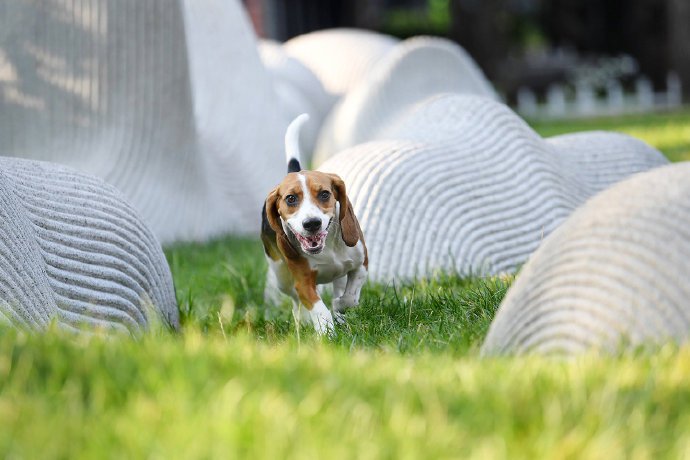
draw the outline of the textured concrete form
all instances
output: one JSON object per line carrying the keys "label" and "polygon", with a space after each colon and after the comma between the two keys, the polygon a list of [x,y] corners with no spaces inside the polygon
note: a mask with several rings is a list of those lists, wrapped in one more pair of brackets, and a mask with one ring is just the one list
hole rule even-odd
{"label": "textured concrete form", "polygon": [[0,158],[0,317],[11,324],[30,329],[44,329],[52,320],[69,329],[93,328],[118,329],[134,333],[146,328],[154,319],[151,315],[160,316],[163,322],[175,328],[179,327],[178,311],[170,272],[159,243],[118,191],[94,177],[83,175],[65,167],[49,163],[10,158]]}
{"label": "textured concrete form", "polygon": [[282,139],[289,118],[276,109],[271,79],[260,61],[253,32],[238,0],[88,0],[73,2],[3,0],[0,18],[0,154],[59,162],[100,177],[119,188],[164,242],[182,239],[202,240],[222,232],[258,232],[256,213],[269,190],[284,174]]}
{"label": "textured concrete form", "polygon": [[370,256],[370,278],[379,281],[431,276],[437,269],[464,273],[495,274],[515,270],[572,211],[599,190],[634,173],[668,163],[661,153],[640,141],[625,135],[599,132],[555,137],[545,141],[507,107],[490,99],[451,94],[434,97],[416,106],[386,128],[383,139],[365,143],[344,151],[323,164],[319,169],[339,174],[346,182],[349,195],[365,235]]}
{"label": "textured concrete form", "polygon": [[329,29],[309,33],[294,38],[285,42],[284,47],[287,54],[301,62],[313,72],[323,84],[326,91],[335,96],[341,96],[357,85],[385,55],[389,53],[400,40],[383,34],[364,30],[352,29]]}
{"label": "textured concrete form", "polygon": [[295,58],[288,55],[282,45],[277,42],[269,40],[261,40],[259,44],[260,55],[264,65],[271,75],[274,90],[278,98],[278,106],[288,120],[292,120],[303,112],[310,115],[310,122],[303,128],[300,138],[302,156],[301,160],[308,166],[322,122],[332,107],[337,98],[325,90],[321,82],[310,69]]}
{"label": "textured concrete form", "polygon": [[390,124],[416,104],[436,94],[447,92],[477,95],[497,99],[495,91],[471,57],[458,45],[445,39],[428,37],[416,37],[401,42],[384,55],[372,69],[342,99],[334,108],[324,123],[315,152],[315,165],[319,165],[335,154],[346,148],[378,138]]}
{"label": "textured concrete form", "polygon": [[687,340],[690,335],[690,285],[687,280],[690,269],[690,164],[682,163],[669,166],[635,176],[600,193],[578,210],[549,237],[524,267],[502,303],[483,346],[483,353],[490,354],[559,353],[572,354],[591,349],[614,351],[643,344]]}

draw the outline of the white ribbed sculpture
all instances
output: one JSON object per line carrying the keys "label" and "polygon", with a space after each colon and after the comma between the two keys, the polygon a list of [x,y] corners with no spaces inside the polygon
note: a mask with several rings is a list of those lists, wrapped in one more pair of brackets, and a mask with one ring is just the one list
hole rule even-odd
{"label": "white ribbed sculpture", "polygon": [[100,177],[119,188],[152,227],[157,236],[164,242],[182,239],[202,240],[224,232],[248,233],[259,229],[256,214],[268,190],[283,176],[282,139],[288,120],[276,107],[270,78],[259,59],[255,38],[238,0],[88,0],[73,2],[3,0],[0,23],[0,154],[64,163]]}
{"label": "white ribbed sculpture", "polygon": [[136,333],[161,320],[173,328],[179,328],[179,317],[171,275],[159,243],[118,191],[94,177],[81,174],[60,165],[12,158],[0,158],[0,320],[27,329],[45,329],[52,321],[66,329],[115,329]]}
{"label": "white ribbed sculpture", "polygon": [[495,274],[515,270],[572,211],[599,190],[634,173],[667,163],[662,154],[640,141],[625,135],[601,132],[562,136],[544,140],[507,107],[492,100],[475,96],[440,95],[418,105],[386,130],[386,138],[356,146],[333,157],[318,169],[339,174],[345,181],[369,248],[370,278],[376,281],[403,280],[430,276],[439,270],[458,272],[462,274]]}
{"label": "white ribbed sculpture", "polygon": [[401,42],[384,55],[358,83],[346,93],[342,99],[333,109],[324,123],[316,148],[314,161],[315,165],[319,165],[335,154],[346,148],[378,138],[384,129],[416,104],[431,96],[446,92],[477,95],[495,99],[497,95],[491,85],[471,57],[457,44],[441,38],[416,37]]}
{"label": "white ribbed sculpture", "polygon": [[482,350],[484,354],[564,353],[572,354],[592,349],[614,352],[639,345],[671,341],[686,342],[690,336],[690,199],[690,163],[680,163],[635,176],[600,193],[579,209],[550,236],[522,269],[503,302],[491,326]]}
{"label": "white ribbed sculpture", "polygon": [[390,36],[364,30],[339,28],[318,31],[305,34],[288,40],[283,46],[288,55],[300,61],[314,73],[321,81],[326,91],[335,96],[341,96],[357,85],[361,80],[365,78],[384,56],[390,52],[399,40]]}
{"label": "white ribbed sculpture", "polygon": [[310,69],[295,58],[288,55],[282,45],[277,42],[269,40],[261,40],[259,44],[259,50],[262,61],[271,76],[275,93],[279,102],[278,106],[287,120],[291,120],[303,113],[309,114],[310,122],[303,128],[300,138],[302,157],[302,161],[308,164],[315,146],[317,137],[322,123],[337,98],[326,91],[321,82]]}

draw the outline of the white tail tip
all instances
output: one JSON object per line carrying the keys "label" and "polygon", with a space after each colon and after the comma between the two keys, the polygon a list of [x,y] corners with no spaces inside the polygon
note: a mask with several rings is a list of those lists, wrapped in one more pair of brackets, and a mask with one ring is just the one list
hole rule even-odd
{"label": "white tail tip", "polygon": [[286,131],[285,140],[286,162],[290,162],[291,159],[295,159],[299,162],[301,159],[300,154],[299,135],[302,125],[307,122],[310,118],[308,114],[304,113],[295,118],[289,125]]}

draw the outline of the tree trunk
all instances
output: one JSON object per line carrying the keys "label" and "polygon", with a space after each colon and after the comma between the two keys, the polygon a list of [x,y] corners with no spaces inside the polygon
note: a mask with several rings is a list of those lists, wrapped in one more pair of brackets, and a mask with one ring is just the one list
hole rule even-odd
{"label": "tree trunk", "polygon": [[687,0],[668,0],[668,20],[669,30],[668,47],[670,70],[675,71],[681,79],[685,101],[690,100],[690,2]]}
{"label": "tree trunk", "polygon": [[505,58],[509,49],[506,12],[507,0],[451,0],[450,8],[451,20],[451,26],[450,37],[466,49],[490,79],[494,79],[498,76],[500,64]]}

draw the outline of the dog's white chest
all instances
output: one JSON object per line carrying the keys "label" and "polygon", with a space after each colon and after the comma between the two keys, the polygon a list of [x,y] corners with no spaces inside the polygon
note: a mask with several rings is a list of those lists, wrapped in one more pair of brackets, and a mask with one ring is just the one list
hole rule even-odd
{"label": "dog's white chest", "polygon": [[349,247],[344,244],[335,244],[327,245],[323,252],[317,255],[310,255],[308,259],[311,269],[317,271],[317,278],[316,282],[319,284],[329,283],[336,279],[345,275],[363,263],[363,249],[360,241],[353,247]]}

